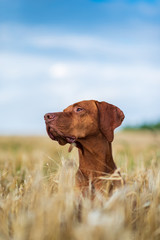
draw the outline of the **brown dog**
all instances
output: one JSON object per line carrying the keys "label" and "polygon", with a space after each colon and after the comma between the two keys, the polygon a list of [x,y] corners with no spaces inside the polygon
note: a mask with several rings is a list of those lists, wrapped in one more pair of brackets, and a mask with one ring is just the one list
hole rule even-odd
{"label": "brown dog", "polygon": [[52,140],[56,140],[61,145],[65,145],[66,143],[75,144],[78,149],[79,155],[79,170],[77,173],[77,183],[81,188],[89,186],[89,182],[91,182],[93,188],[100,188],[100,183],[99,179],[107,174],[113,174],[117,168],[115,164],[112,156],[112,152],[111,143],[114,137],[114,129],[121,125],[124,118],[123,112],[117,107],[108,103],[104,102],[100,102],[93,100],[83,101],[74,104],[66,108],[63,112],[49,113],[45,114],[44,118],[45,118],[47,132],[49,136]]}

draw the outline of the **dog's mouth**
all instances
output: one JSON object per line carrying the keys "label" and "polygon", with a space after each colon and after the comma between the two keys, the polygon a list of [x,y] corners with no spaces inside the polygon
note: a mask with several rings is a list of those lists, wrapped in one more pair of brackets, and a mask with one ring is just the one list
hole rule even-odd
{"label": "dog's mouth", "polygon": [[57,141],[60,145],[64,145],[68,143],[71,144],[72,147],[69,148],[68,151],[71,152],[73,147],[73,143],[74,145],[75,143],[74,147],[75,146],[83,151],[83,147],[82,145],[75,136],[64,136],[63,134],[59,133],[58,133],[53,129],[48,126],[47,125],[46,129],[49,136],[52,140]]}
{"label": "dog's mouth", "polygon": [[49,136],[52,140],[56,140],[56,138],[48,128],[47,131],[47,132]]}
{"label": "dog's mouth", "polygon": [[49,136],[52,140],[57,141],[60,143],[58,144],[65,145],[66,143],[70,143],[71,144],[76,142],[76,137],[74,136],[66,136],[60,133],[57,133],[56,131],[49,127],[47,127],[47,132]]}

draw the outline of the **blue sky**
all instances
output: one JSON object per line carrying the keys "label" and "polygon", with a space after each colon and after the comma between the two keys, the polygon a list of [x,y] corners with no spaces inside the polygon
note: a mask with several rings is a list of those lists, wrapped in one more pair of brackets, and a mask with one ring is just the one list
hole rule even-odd
{"label": "blue sky", "polygon": [[119,1],[59,0],[33,1],[13,0],[0,0],[0,107],[1,111],[0,126],[0,134],[45,134],[45,128],[43,118],[44,113],[54,111],[60,111],[67,106],[77,101],[88,99],[104,100],[120,107],[126,115],[124,125],[156,121],[160,120],[160,112],[159,108],[160,96],[159,92],[160,86],[160,1]]}

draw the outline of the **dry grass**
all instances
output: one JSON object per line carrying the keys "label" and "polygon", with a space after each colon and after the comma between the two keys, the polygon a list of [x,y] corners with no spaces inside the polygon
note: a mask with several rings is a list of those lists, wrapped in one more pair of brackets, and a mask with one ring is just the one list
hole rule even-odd
{"label": "dry grass", "polygon": [[160,239],[160,133],[138,132],[123,132],[117,134],[115,140],[113,148],[115,161],[120,168],[123,175],[126,181],[126,186],[118,190],[109,198],[106,188],[104,197],[97,193],[96,197],[93,202],[88,198],[84,198],[79,194],[74,186],[74,177],[76,170],[77,154],[75,148],[71,154],[67,153],[68,146],[64,147],[59,146],[46,137],[0,137],[0,239],[27,240],[41,240],[60,239],[89,240],[104,239],[115,240],[124,239],[143,240]]}

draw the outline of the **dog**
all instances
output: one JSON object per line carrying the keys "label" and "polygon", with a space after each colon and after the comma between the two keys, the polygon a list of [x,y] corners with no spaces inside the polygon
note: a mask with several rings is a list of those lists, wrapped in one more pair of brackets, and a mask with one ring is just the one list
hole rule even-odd
{"label": "dog", "polygon": [[[87,188],[91,184],[93,191],[102,188],[102,179],[106,176],[110,176],[109,180],[114,178],[114,176],[118,174],[118,181],[115,181],[118,186],[123,182],[120,173],[117,168],[112,156],[112,148],[111,144],[114,138],[114,129],[120,126],[125,116],[123,112],[117,107],[104,101],[100,102],[95,100],[86,100],[84,101],[78,102],[68,107],[61,112],[46,113],[44,117],[46,125],[46,129],[49,136],[52,140],[57,141],[60,145],[64,145],[68,143],[74,145],[78,148],[79,156],[79,168],[76,175],[76,185],[83,190]],[[68,150],[71,151],[72,147]],[[112,183],[113,186],[113,180]]]}

